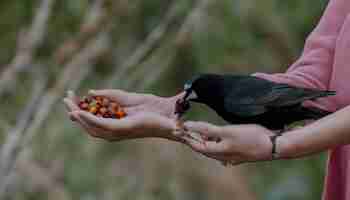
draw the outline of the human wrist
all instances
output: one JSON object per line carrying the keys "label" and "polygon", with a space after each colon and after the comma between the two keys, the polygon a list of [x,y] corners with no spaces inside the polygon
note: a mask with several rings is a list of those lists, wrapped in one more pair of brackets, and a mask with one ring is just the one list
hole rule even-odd
{"label": "human wrist", "polygon": [[291,159],[299,157],[303,155],[303,151],[302,144],[300,140],[303,136],[303,135],[302,131],[294,130],[296,131],[291,131],[284,134],[276,138],[276,151],[278,155],[278,159]]}

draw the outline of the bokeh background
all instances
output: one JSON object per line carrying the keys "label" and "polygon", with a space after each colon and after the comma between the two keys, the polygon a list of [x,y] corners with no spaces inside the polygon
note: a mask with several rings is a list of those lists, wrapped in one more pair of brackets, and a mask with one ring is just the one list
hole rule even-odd
{"label": "bokeh background", "polygon": [[[134,199],[148,200],[159,199],[217,199],[221,200],[294,199],[305,200],[320,199],[322,192],[326,155],[319,155],[297,160],[245,164],[230,168],[196,154],[183,145],[159,139],[140,140],[111,143],[89,137],[67,118],[62,99],[68,89],[76,90],[82,96],[90,88],[120,88],[134,91],[152,93],[163,96],[171,96],[180,91],[185,80],[200,72],[247,74],[259,71],[269,73],[285,71],[301,53],[304,41],[319,19],[326,5],[327,0],[219,0],[89,0],[0,0],[0,199],[38,200],[45,199],[55,200]],[[188,118],[195,120],[205,120],[219,124],[223,123],[217,116],[204,107],[196,107]]]}

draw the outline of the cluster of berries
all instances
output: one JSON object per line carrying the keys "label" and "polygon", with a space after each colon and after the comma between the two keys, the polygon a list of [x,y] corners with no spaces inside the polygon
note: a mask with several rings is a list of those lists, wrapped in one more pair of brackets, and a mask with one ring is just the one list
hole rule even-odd
{"label": "cluster of berries", "polygon": [[97,96],[90,96],[88,97],[84,97],[79,101],[79,105],[80,109],[84,110],[99,117],[108,118],[120,119],[126,116],[127,115],[126,113],[120,105],[116,102],[109,99],[105,97]]}

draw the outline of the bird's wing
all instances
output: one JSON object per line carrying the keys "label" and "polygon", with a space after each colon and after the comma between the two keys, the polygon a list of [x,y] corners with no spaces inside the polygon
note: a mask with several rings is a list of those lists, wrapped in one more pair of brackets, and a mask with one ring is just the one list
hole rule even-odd
{"label": "bird's wing", "polygon": [[268,107],[274,108],[275,107],[283,107],[296,105],[308,100],[313,100],[322,97],[330,95],[333,95],[333,92],[316,90],[312,89],[303,88],[299,88],[287,85],[288,84],[277,84],[272,87],[271,93],[270,91],[266,96],[262,96],[261,98],[257,99],[257,104],[262,104]]}
{"label": "bird's wing", "polygon": [[262,114],[270,109],[292,106],[297,105],[307,100],[311,100],[322,96],[326,96],[324,91],[319,91],[310,89],[298,88],[290,86],[286,84],[263,84],[259,86],[256,85],[249,89],[247,88],[239,90],[235,89],[226,97],[224,101],[224,105],[225,109],[230,111],[239,116],[244,117],[249,117],[258,115]]}
{"label": "bird's wing", "polygon": [[[225,97],[224,102],[224,107],[226,111],[234,114],[241,117],[249,117],[258,115],[262,114],[267,111],[267,107],[266,107],[264,102],[269,102],[275,99],[274,95],[269,94],[273,91],[271,84],[256,84],[252,82],[245,83],[241,83],[240,87],[235,87],[230,90]],[[265,81],[261,83],[266,83]]]}

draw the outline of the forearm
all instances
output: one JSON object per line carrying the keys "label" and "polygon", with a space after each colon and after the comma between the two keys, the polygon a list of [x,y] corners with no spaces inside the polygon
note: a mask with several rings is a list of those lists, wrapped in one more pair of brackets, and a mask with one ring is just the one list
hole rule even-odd
{"label": "forearm", "polygon": [[[330,83],[331,83],[333,75],[333,68],[334,66],[344,62],[345,54],[337,55],[337,52],[347,52],[349,51],[342,46],[346,44],[342,38],[348,38],[348,34],[342,37],[342,29],[346,28],[345,20],[348,15],[349,17],[350,9],[350,1],[346,0],[330,0],[326,10],[323,16],[314,31],[311,33],[306,41],[303,52],[299,59],[290,67],[286,73],[272,74],[267,74],[257,73],[256,76],[270,80],[275,82],[284,83],[300,87],[304,87],[325,90],[329,90],[331,87]],[[334,98],[323,98],[311,104],[308,101],[308,105],[315,106],[327,110],[334,111],[339,108]]]}
{"label": "forearm", "polygon": [[350,144],[350,106],[349,106],[335,113],[317,121],[301,129],[294,130],[287,132],[282,136],[277,139],[277,150],[281,158],[293,158],[300,157],[315,153],[324,151],[335,147],[341,145]]}

